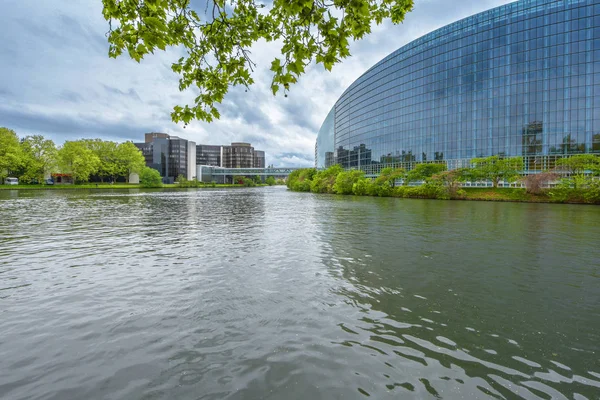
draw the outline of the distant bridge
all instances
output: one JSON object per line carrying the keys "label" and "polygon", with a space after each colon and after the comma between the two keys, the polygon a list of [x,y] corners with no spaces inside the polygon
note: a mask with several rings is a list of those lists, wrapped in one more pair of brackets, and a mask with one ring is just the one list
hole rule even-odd
{"label": "distant bridge", "polygon": [[197,180],[205,182],[210,182],[214,181],[218,183],[223,183],[231,180],[233,176],[259,176],[264,179],[265,178],[271,176],[275,178],[287,178],[291,172],[292,172],[301,168],[227,168],[212,166],[199,165],[196,172]]}

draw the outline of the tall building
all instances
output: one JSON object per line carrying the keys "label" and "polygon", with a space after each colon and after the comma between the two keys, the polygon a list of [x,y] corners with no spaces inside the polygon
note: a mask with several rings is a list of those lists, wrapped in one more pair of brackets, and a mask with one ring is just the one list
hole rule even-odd
{"label": "tall building", "polygon": [[228,146],[210,145],[203,145],[201,144],[196,146],[196,165],[217,166],[227,168],[265,168],[265,151],[256,150],[248,143],[237,142]]}
{"label": "tall building", "polygon": [[203,145],[201,144],[196,146],[196,165],[217,166],[221,166],[222,148],[224,146],[216,145]]}
{"label": "tall building", "polygon": [[263,151],[258,150],[254,150],[253,155],[253,168],[265,168],[265,152]]}
{"label": "tall building", "polygon": [[471,158],[496,155],[523,157],[526,171],[551,168],[557,158],[580,153],[600,153],[600,0],[521,0],[474,15],[436,30],[398,49],[376,64],[350,85],[334,105],[319,131],[315,151],[317,168],[339,163],[346,168],[356,167],[373,174],[385,166],[409,168],[413,162],[445,162],[450,169],[469,165]]}
{"label": "tall building", "polygon": [[167,183],[173,183],[178,176],[181,175],[190,180],[195,178],[196,172],[196,143],[175,136],[171,136],[165,133],[147,133],[145,136],[145,143],[134,143],[141,151],[145,158],[147,166],[156,169],[163,178],[163,181]]}
{"label": "tall building", "polygon": [[223,151],[222,166],[226,168],[249,168],[253,167],[254,148],[248,143],[243,143],[239,142],[237,143],[233,143],[229,146],[223,146]]}

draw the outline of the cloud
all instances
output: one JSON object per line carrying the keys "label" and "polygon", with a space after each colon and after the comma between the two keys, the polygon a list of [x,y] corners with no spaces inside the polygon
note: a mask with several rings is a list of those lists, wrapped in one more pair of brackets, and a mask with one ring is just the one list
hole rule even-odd
{"label": "cloud", "polygon": [[42,134],[60,143],[65,140],[75,140],[83,138],[95,138],[100,137],[110,140],[122,140],[140,141],[139,132],[140,128],[147,132],[152,131],[152,126],[144,126],[132,125],[125,120],[119,121],[108,121],[101,116],[85,115],[79,115],[75,116],[63,113],[57,113],[47,114],[40,110],[16,109],[0,106],[0,120],[3,125],[11,127],[26,134]]}
{"label": "cloud", "polygon": [[[102,18],[101,1],[71,0],[67,7],[54,0],[4,0],[0,17],[0,60],[0,125],[15,129],[20,135],[42,134],[58,142],[83,137],[95,137],[120,141],[127,140],[142,141],[146,131],[162,131],[183,137],[198,143],[225,144],[235,141],[247,141],[266,153],[267,163],[279,166],[313,166],[315,138],[320,125],[335,102],[349,85],[375,63],[396,49],[432,30],[477,12],[509,2],[505,0],[464,0],[458,3],[445,0],[416,0],[415,10],[407,15],[405,22],[397,26],[387,23],[374,27],[371,35],[351,45],[351,56],[328,72],[321,66],[311,65],[285,98],[281,93],[274,97],[270,90],[272,75],[269,69],[271,60],[278,55],[280,43],[258,42],[252,49],[252,57],[259,64],[253,75],[256,82],[247,92],[242,88],[233,88],[220,106],[221,119],[211,124],[195,121],[185,128],[170,121],[170,113],[174,105],[191,103],[196,95],[193,90],[181,93],[178,89],[178,76],[171,71],[170,65],[182,55],[182,49],[173,48],[149,56],[138,64],[125,56],[109,60],[106,34],[109,24]],[[205,2],[200,0],[195,3],[203,13]]]}

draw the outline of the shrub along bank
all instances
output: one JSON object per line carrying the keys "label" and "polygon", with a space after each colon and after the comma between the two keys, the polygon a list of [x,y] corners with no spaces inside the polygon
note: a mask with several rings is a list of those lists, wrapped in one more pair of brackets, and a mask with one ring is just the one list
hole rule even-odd
{"label": "shrub along bank", "polygon": [[[600,181],[597,177],[600,173],[600,157],[592,155],[581,155],[569,158],[561,159],[554,171],[523,177],[518,174],[523,167],[521,158],[500,159],[496,156],[474,160],[472,167],[447,171],[444,164],[428,163],[417,164],[410,172],[402,169],[383,168],[376,179],[365,178],[363,171],[355,170],[344,171],[338,164],[320,172],[312,168],[297,170],[288,175],[287,187],[293,191],[350,195],[430,199],[452,199],[498,201],[577,203],[600,204]],[[462,187],[462,182],[492,181],[493,188],[470,188]],[[498,188],[499,181],[510,182],[523,182],[526,188]],[[554,188],[543,188],[547,183],[559,181]],[[566,173],[570,176],[561,179],[559,174]],[[424,182],[418,186],[410,186],[415,182]]]}

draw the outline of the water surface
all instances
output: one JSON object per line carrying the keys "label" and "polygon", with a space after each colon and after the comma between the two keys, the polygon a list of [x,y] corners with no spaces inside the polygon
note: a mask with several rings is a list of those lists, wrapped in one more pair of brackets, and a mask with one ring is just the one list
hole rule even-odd
{"label": "water surface", "polygon": [[563,205],[438,201],[343,197],[289,192],[283,187],[217,190],[161,191],[0,191],[0,399],[356,399],[371,398],[434,399],[600,399],[600,207]]}

